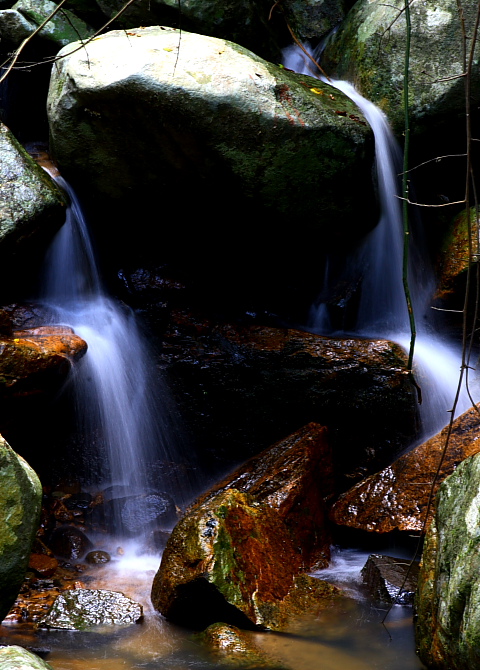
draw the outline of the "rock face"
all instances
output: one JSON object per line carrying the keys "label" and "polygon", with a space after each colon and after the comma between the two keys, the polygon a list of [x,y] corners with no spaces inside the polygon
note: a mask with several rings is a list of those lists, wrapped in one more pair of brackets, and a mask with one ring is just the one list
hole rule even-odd
{"label": "rock face", "polygon": [[38,624],[45,627],[73,630],[85,630],[95,625],[129,625],[135,623],[143,617],[143,610],[141,605],[121,593],[106,590],[72,589],[58,596],[49,612]]}
{"label": "rock face", "polygon": [[2,274],[12,267],[12,262],[15,261],[15,275],[18,276],[20,270],[27,270],[27,260],[32,261],[32,254],[37,263],[42,259],[45,247],[53,234],[63,224],[65,213],[65,196],[45,172],[30,157],[4,125],[0,124],[0,151],[2,158],[0,169],[0,259],[2,263]]}
{"label": "rock face", "polygon": [[53,670],[52,666],[36,655],[19,646],[11,645],[12,646],[0,647],[0,670],[12,670],[13,667],[17,670]]}
{"label": "rock face", "polygon": [[[134,257],[168,259],[194,275],[200,290],[222,292],[237,290],[281,292],[288,281],[304,281],[305,274],[317,274],[318,249],[324,249],[328,239],[358,238],[376,222],[370,174],[372,159],[372,135],[357,107],[341,93],[310,78],[290,73],[227,41],[181,32],[159,27],[110,32],[88,44],[88,61],[82,50],[68,55],[69,46],[54,68],[48,102],[52,147],[63,174],[80,190],[84,202],[91,209],[99,246],[108,245],[108,258],[118,255],[134,263]],[[225,238],[225,214],[231,230],[239,231],[233,246]],[[289,229],[293,221],[300,227],[295,236],[277,235],[279,229]],[[145,221],[140,235],[132,235],[132,220]],[[204,224],[197,223],[201,211],[209,212]],[[285,272],[286,261],[293,265],[287,279]],[[358,200],[362,198],[362,217],[358,216]],[[152,199],[159,203],[152,216]]]}
{"label": "rock face", "polygon": [[339,591],[326,583],[298,573],[301,567],[301,556],[294,549],[286,529],[273,511],[232,488],[224,492],[187,514],[175,527],[164,552],[160,568],[153,582],[152,601],[154,607],[172,621],[196,628],[202,628],[215,622],[221,621],[245,628],[267,628],[277,630],[284,628],[291,617],[310,609],[319,609],[328,599],[336,596]]}
{"label": "rock face", "polygon": [[378,602],[385,603],[392,603],[404,605],[412,605],[416,589],[419,569],[417,562],[410,566],[410,561],[389,556],[373,554],[368,559],[361,572],[363,581],[373,599]]}
{"label": "rock face", "polygon": [[312,570],[326,567],[329,561],[331,539],[328,527],[325,500],[334,494],[334,482],[332,456],[325,428],[317,424],[311,423],[248,461],[198,499],[192,508],[203,504],[223,491],[233,489],[249,494],[257,501],[274,509],[289,531],[294,547],[301,553],[305,568]]}
{"label": "rock face", "polygon": [[[357,478],[366,472],[375,472],[412,440],[415,428],[416,396],[404,371],[405,355],[399,345],[383,340],[333,339],[293,329],[250,325],[216,324],[207,320],[197,320],[185,312],[176,314],[169,329],[164,334],[164,361],[170,385],[186,419],[213,460],[223,458],[237,463],[311,421],[328,426],[337,473],[351,475]],[[342,483],[343,491],[351,485],[350,480]]]}
{"label": "rock face", "polygon": [[3,438],[0,438],[0,621],[4,618],[13,603],[24,578],[27,569],[31,547],[34,540],[40,517],[42,491],[40,482],[35,473],[25,461],[13,451]]}
{"label": "rock face", "polygon": [[[338,524],[365,530],[383,533],[395,530],[408,531],[422,531],[426,522],[425,515],[432,481],[437,470],[448,430],[446,426],[440,433],[414,449],[377,474],[371,475],[348,491],[336,502],[331,511],[331,520]],[[447,452],[440,471],[436,486],[436,491],[442,481],[455,470],[459,463],[480,450],[480,429],[479,416],[476,410],[472,408],[456,419],[454,423]],[[427,525],[433,514],[432,507]]]}
{"label": "rock face", "polygon": [[480,508],[479,501],[480,479],[480,457],[476,455],[459,465],[454,474],[447,478],[440,488],[437,499],[437,511],[427,534],[420,572],[419,586],[415,603],[417,612],[416,637],[418,652],[422,661],[430,668],[456,670],[480,667],[480,554],[479,550]]}
{"label": "rock face", "polygon": [[[386,4],[379,0],[360,0],[349,13],[347,19],[330,41],[324,55],[324,66],[327,72],[353,82],[364,96],[380,105],[396,126],[402,127],[402,99],[406,28],[405,17],[401,0]],[[447,118],[456,123],[456,117],[464,111],[464,84],[461,75],[463,71],[462,30],[457,5],[454,0],[428,1],[421,3],[413,3],[411,7],[412,39],[411,43],[409,108],[416,129],[423,125],[434,125]],[[467,2],[462,7],[467,25],[474,25],[475,3]],[[472,95],[477,95],[480,82],[478,71],[474,68]]]}

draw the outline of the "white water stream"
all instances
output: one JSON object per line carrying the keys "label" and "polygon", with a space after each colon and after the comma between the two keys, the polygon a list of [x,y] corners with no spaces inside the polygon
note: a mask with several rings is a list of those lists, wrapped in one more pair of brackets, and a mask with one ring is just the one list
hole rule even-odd
{"label": "white water stream", "polygon": [[[313,71],[315,66],[295,44],[284,50],[284,65],[289,69],[318,78],[346,94],[361,110],[372,129],[375,139],[375,165],[381,214],[378,224],[366,238],[351,260],[361,267],[362,283],[355,332],[358,336],[389,339],[398,343],[408,351],[410,343],[410,327],[403,284],[403,223],[399,179],[402,169],[401,153],[385,116],[381,110],[358,93],[349,82],[334,80],[328,81]],[[460,374],[461,354],[459,348],[436,333],[431,325],[429,301],[434,289],[433,277],[421,249],[413,240],[409,270],[409,283],[416,320],[417,334],[414,357],[415,374],[422,388],[422,403],[419,408],[421,421],[420,442],[438,432],[450,419],[449,411],[453,405]],[[328,303],[322,302],[312,308],[310,325],[313,331],[327,335],[332,334]],[[455,415],[463,413],[471,405],[466,390],[462,388]],[[328,258],[324,282],[330,282]],[[317,61],[321,54],[318,49],[312,55]]]}
{"label": "white water stream", "polygon": [[[98,485],[110,484],[116,487],[118,498],[133,496],[132,504],[127,507],[123,506],[121,515],[114,503],[114,521],[117,531],[142,536],[143,528],[162,511],[163,499],[155,495],[148,477],[151,466],[155,459],[167,463],[174,461],[171,446],[172,436],[168,426],[164,403],[166,394],[157,375],[153,383],[147,346],[138,328],[133,312],[127,307],[108,296],[101,283],[87,226],[76,196],[62,178],[57,178],[58,183],[68,192],[71,203],[67,211],[66,221],[54,240],[48,255],[43,301],[51,310],[57,323],[71,326],[88,344],[87,354],[74,369],[74,389],[79,427],[84,437],[87,449],[104,451],[106,455],[105,480]],[[155,482],[156,487],[180,495],[186,484],[169,477],[169,481]]]}

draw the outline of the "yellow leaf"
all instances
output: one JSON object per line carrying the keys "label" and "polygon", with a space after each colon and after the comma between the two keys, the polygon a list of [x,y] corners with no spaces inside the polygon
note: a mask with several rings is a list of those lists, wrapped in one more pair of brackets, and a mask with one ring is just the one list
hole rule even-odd
{"label": "yellow leaf", "polygon": [[316,94],[320,95],[324,95],[324,94],[323,90],[315,88],[310,88],[310,91]]}
{"label": "yellow leaf", "polygon": [[164,47],[163,51],[164,50],[168,52],[172,52],[173,50],[173,49],[168,47]]}

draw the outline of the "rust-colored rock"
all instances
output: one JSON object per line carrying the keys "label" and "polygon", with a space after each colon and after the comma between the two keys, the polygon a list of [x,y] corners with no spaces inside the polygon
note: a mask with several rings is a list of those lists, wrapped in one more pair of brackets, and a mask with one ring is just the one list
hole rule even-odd
{"label": "rust-colored rock", "polygon": [[153,582],[152,601],[154,607],[172,621],[195,628],[202,628],[220,620],[244,628],[267,628],[279,630],[285,627],[290,619],[306,611],[319,608],[340,592],[329,584],[299,573],[302,561],[301,556],[294,549],[287,531],[275,512],[234,488],[221,493],[186,515],[175,527],[165,549],[160,568]]}
{"label": "rust-colored rock", "polygon": [[0,338],[0,395],[6,396],[19,395],[28,395],[41,392],[56,384],[64,378],[70,369],[72,361],[77,360],[86,353],[87,345],[79,336],[75,335],[72,329],[64,326],[47,326],[12,332],[12,336]]}
{"label": "rust-colored rock", "polygon": [[[332,508],[330,518],[337,524],[380,533],[384,533],[396,530],[405,531],[424,531],[425,515],[432,483],[438,467],[448,431],[446,426],[441,432],[400,458],[391,465],[380,472],[370,476],[342,495]],[[480,451],[480,417],[476,409],[472,408],[455,420],[448,447],[435,487],[435,493],[441,482],[452,473],[457,465],[468,457]],[[434,510],[433,505],[427,522],[430,523]]]}
{"label": "rust-colored rock", "polygon": [[58,561],[54,557],[50,557],[43,554],[31,554],[29,561],[29,568],[37,574],[42,577],[49,577],[53,576],[55,572],[58,567]]}
{"label": "rust-colored rock", "polygon": [[295,548],[302,554],[304,566],[310,569],[319,569],[327,566],[330,556],[331,537],[328,528],[325,501],[334,494],[334,481],[331,449],[327,439],[327,429],[315,423],[311,423],[249,460],[209,490],[194,503],[194,508],[202,504],[224,490],[235,489],[249,494],[257,501],[265,504],[277,511],[279,518],[286,524]]}

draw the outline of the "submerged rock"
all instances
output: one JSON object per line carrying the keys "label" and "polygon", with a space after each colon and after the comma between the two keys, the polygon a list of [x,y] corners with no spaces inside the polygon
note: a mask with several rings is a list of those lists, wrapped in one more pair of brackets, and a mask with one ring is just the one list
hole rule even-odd
{"label": "submerged rock", "polygon": [[195,640],[199,642],[209,650],[217,663],[221,663],[222,667],[233,668],[252,668],[270,670],[282,670],[285,666],[277,662],[256,646],[246,633],[235,627],[220,623],[214,623],[203,632],[195,636]]}
{"label": "submerged rock", "polygon": [[38,624],[44,627],[74,630],[85,630],[95,625],[129,625],[137,622],[143,617],[143,609],[140,604],[127,597],[122,593],[105,590],[73,589],[65,592],[58,596],[49,612]]}
{"label": "submerged rock", "polygon": [[371,554],[361,572],[363,582],[373,599],[377,602],[402,605],[412,605],[417,585],[419,568],[417,561],[411,565],[411,561],[390,556]]}
{"label": "submerged rock", "polygon": [[17,645],[12,645],[10,646],[0,647],[0,670],[53,670],[51,665],[36,655]]}
{"label": "submerged rock", "polygon": [[328,527],[325,502],[334,492],[334,482],[332,456],[326,429],[318,424],[310,423],[293,434],[252,458],[199,498],[191,509],[203,504],[225,490],[235,489],[248,494],[257,501],[274,509],[289,531],[294,547],[301,553],[304,566],[311,570],[326,567],[329,561],[331,539]]}
{"label": "submerged rock", "polygon": [[248,495],[230,488],[187,514],[174,529],[164,552],[160,568],[153,582],[152,601],[154,607],[171,621],[196,628],[202,628],[219,621],[247,628],[285,629],[290,619],[307,611],[318,610],[340,594],[339,590],[324,582],[299,573],[301,566],[301,555],[294,550],[287,530],[273,510],[252,500]]}
{"label": "submerged rock", "polygon": [[462,670],[480,667],[480,506],[479,501],[480,479],[480,455],[476,455],[460,464],[454,473],[444,481],[439,490],[435,515],[427,534],[421,565],[418,590],[415,602],[416,610],[416,642],[420,658],[428,667],[440,670]]}
{"label": "submerged rock", "polygon": [[[395,530],[422,532],[433,516],[434,506],[430,510],[429,519],[425,518],[432,483],[437,471],[445,444],[448,430],[448,425],[441,432],[398,459],[390,466],[378,473],[368,477],[341,496],[332,509],[330,517],[337,524],[369,531],[383,533]],[[437,491],[442,481],[455,470],[459,463],[480,450],[480,429],[479,414],[475,408],[471,408],[454,421],[447,451],[443,460],[433,492]]]}
{"label": "submerged rock", "polygon": [[40,518],[42,491],[40,482],[36,474],[24,460],[14,452],[4,439],[0,436],[0,621],[4,618],[13,603],[23,581],[28,565],[30,553]]}
{"label": "submerged rock", "polygon": [[49,545],[52,551],[57,555],[68,560],[75,560],[81,558],[88,552],[93,549],[93,544],[81,530],[72,526],[64,526],[54,530],[49,541]]}

